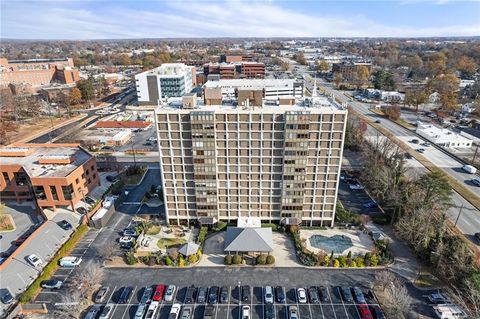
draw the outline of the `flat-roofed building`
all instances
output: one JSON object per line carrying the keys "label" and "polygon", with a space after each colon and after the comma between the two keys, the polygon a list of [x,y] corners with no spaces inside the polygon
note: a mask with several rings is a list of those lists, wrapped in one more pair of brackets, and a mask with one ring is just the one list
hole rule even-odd
{"label": "flat-roofed building", "polygon": [[219,220],[231,222],[244,217],[259,218],[265,222],[301,223],[305,225],[333,226],[347,114],[346,109],[328,98],[316,97],[299,99],[290,99],[279,105],[266,99],[258,106],[222,103],[215,105],[206,105],[200,100],[194,109],[183,108],[181,103],[165,104],[155,110],[159,142],[160,162],[167,222],[186,224],[190,222],[213,223]]}
{"label": "flat-roofed building", "polygon": [[160,100],[172,97],[180,97],[188,93],[190,93],[194,85],[196,85],[196,74],[195,67],[186,65],[181,63],[165,63],[158,67],[135,75],[137,94],[138,101],[140,105],[157,105]]}
{"label": "flat-roofed building", "polygon": [[64,208],[74,206],[95,187],[100,184],[95,157],[77,144],[14,144],[0,149],[0,197],[4,200],[15,200],[19,202],[26,200],[31,200],[35,198],[39,208],[54,210],[60,207]]}
{"label": "flat-roofed building", "polygon": [[228,79],[251,78],[258,78],[263,79],[265,76],[265,64],[260,62],[234,61],[236,62],[224,63],[208,63],[204,64],[203,70],[205,77],[209,78],[209,76],[215,75],[219,75],[220,79]]}

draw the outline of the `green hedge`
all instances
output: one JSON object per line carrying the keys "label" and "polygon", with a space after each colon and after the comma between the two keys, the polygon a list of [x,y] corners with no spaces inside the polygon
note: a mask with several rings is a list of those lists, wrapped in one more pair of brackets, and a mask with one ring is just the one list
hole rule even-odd
{"label": "green hedge", "polygon": [[279,231],[279,225],[274,223],[263,223],[262,222],[261,227],[266,228],[270,228],[268,227],[272,228],[272,231]]}
{"label": "green hedge", "polygon": [[197,238],[197,242],[198,244],[203,245],[204,242],[207,234],[208,234],[208,228],[204,226],[202,226],[199,231],[198,237]]}
{"label": "green hedge", "polygon": [[26,303],[31,301],[35,297],[37,293],[40,288],[40,284],[43,280],[47,280],[54,274],[58,267],[59,260],[63,257],[67,256],[71,252],[78,242],[85,234],[88,230],[88,226],[82,223],[77,229],[66,242],[65,242],[52,259],[44,268],[41,274],[37,278],[27,289],[20,297],[19,300],[22,303]]}

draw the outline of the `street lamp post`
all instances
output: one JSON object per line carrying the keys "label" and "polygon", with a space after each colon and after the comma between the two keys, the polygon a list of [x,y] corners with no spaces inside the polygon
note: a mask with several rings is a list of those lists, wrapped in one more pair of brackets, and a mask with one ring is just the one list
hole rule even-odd
{"label": "street lamp post", "polygon": [[461,214],[464,207],[463,203],[460,208],[459,212],[455,221],[454,227],[458,226],[457,225],[457,223],[459,219]]}

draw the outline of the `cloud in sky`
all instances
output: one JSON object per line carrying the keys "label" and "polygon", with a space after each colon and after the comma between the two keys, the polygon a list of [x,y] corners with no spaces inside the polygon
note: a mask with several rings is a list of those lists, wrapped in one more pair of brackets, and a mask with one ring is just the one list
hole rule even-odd
{"label": "cloud in sky", "polygon": [[[119,1],[38,1],[28,2],[9,0],[3,0],[1,6],[1,38],[46,39],[94,39],[117,38],[162,38],[185,37],[387,37],[448,36],[480,36],[480,23],[478,19],[469,20],[460,16],[456,19],[448,19],[438,16],[443,21],[418,21],[418,13],[409,15],[407,10],[417,10],[418,0],[404,0],[408,3],[392,3],[390,8],[387,2],[366,2],[354,1],[348,2],[280,1],[251,1],[229,0],[207,1],[153,1],[141,2]],[[406,15],[402,23],[387,21],[382,15],[393,13],[384,10],[393,10],[399,7],[409,7],[397,13]],[[462,4],[442,3],[449,0],[439,0],[429,6],[444,7]],[[480,2],[474,2],[467,5],[478,4],[477,18],[480,16]],[[425,2],[421,2],[421,7],[425,9]]]}

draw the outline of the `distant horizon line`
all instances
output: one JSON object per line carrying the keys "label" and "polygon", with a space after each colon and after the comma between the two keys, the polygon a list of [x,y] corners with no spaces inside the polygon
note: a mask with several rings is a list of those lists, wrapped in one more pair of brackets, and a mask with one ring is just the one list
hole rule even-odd
{"label": "distant horizon line", "polygon": [[52,39],[36,38],[6,38],[0,37],[0,41],[15,41],[19,42],[23,41],[27,42],[40,41],[44,42],[49,41],[78,41],[82,42],[97,41],[110,41],[114,40],[121,41],[150,40],[188,40],[229,39],[235,39],[239,40],[243,39],[260,40],[279,39],[283,40],[322,39],[401,39],[405,40],[412,39],[480,39],[480,35],[475,36],[417,36],[413,37],[391,36],[373,36],[369,37],[357,36],[350,37],[340,36],[331,36],[317,37],[313,36],[309,37],[284,37],[280,36],[276,37],[239,37],[218,36],[179,37],[169,37],[147,38],[109,38],[87,39],[66,39],[58,38]]}

